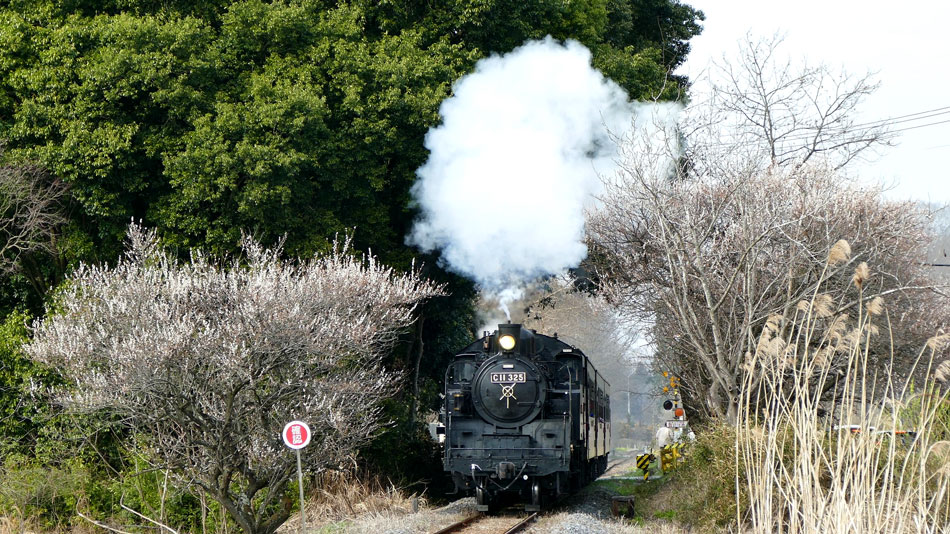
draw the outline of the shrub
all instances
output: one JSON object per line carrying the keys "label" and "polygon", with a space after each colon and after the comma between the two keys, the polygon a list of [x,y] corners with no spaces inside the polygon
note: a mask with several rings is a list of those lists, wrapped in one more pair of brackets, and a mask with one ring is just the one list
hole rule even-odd
{"label": "shrub", "polygon": [[68,462],[60,467],[45,466],[22,455],[14,454],[8,456],[0,469],[0,511],[5,515],[23,521],[31,520],[39,522],[43,527],[50,528],[66,524],[74,517],[77,503],[85,493],[85,487],[90,481],[88,471],[77,462]]}
{"label": "shrub", "polygon": [[707,427],[698,429],[695,442],[687,446],[684,452],[686,460],[670,473],[668,479],[634,486],[632,492],[638,498],[635,505],[637,516],[643,519],[669,519],[702,531],[709,531],[728,526],[734,523],[738,501],[743,508],[748,505],[747,491],[742,487],[737,500],[736,493],[736,479],[735,428],[724,424],[712,424]]}

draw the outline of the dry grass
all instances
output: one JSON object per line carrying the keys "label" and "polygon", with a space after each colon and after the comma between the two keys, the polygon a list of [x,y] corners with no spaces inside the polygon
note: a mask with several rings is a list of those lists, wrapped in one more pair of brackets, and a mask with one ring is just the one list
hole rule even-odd
{"label": "dry grass", "polygon": [[35,522],[30,518],[24,517],[16,507],[11,511],[13,515],[0,517],[0,534],[31,534],[38,531]]}
{"label": "dry grass", "polygon": [[314,479],[314,489],[307,503],[307,512],[309,519],[319,521],[332,521],[360,515],[407,514],[412,512],[414,499],[417,507],[425,506],[425,497],[412,493],[408,493],[397,487],[391,482],[378,477],[357,477],[339,472],[323,472]]}
{"label": "dry grass", "polygon": [[[474,499],[464,499],[441,508],[421,508],[416,514],[400,506],[396,506],[322,522],[313,527],[308,523],[308,534],[335,534],[339,533],[354,534],[422,534],[433,532],[454,522],[458,521],[475,513]],[[296,518],[282,526],[281,531],[291,534],[295,532],[299,525]]]}
{"label": "dry grass", "polygon": [[[314,483],[315,487],[307,501],[305,510],[308,532],[332,533],[339,532],[361,532],[384,533],[397,522],[401,528],[418,523],[425,533],[429,524],[428,513],[413,513],[426,508],[427,501],[423,496],[407,492],[388,481],[377,477],[356,477],[349,474],[337,472],[325,472],[318,475]],[[300,517],[297,513],[280,528],[279,532],[295,533],[299,528]]]}
{"label": "dry grass", "polygon": [[32,534],[56,532],[56,533],[83,534],[100,534],[104,531],[92,526],[87,523],[77,523],[67,527],[63,527],[55,530],[51,530],[42,526],[41,522],[34,517],[29,516],[25,517],[18,508],[14,506],[8,511],[8,515],[0,516],[0,534]]}
{"label": "dry grass", "polygon": [[[746,363],[746,379],[742,392],[736,444],[736,461],[746,467],[737,476],[737,488],[748,493],[749,507],[739,507],[738,528],[740,532],[805,534],[810,533],[950,533],[948,442],[937,441],[932,431],[936,417],[948,395],[932,389],[929,395],[914,395],[908,384],[894,384],[887,369],[869,369],[869,341],[876,332],[882,302],[874,301],[871,309],[859,308],[856,319],[820,317],[814,298],[809,305],[799,306],[795,318],[770,320],[754,353]],[[871,427],[890,430],[906,429],[911,423],[918,432],[916,441],[905,443],[885,434],[867,431]],[[832,384],[835,395],[833,412],[824,416],[822,384]],[[868,267],[861,265],[853,278],[859,297]],[[933,359],[934,343],[920,353],[924,366]],[[856,434],[837,425],[859,424],[863,430]],[[789,321],[783,328],[775,328],[779,321]]]}

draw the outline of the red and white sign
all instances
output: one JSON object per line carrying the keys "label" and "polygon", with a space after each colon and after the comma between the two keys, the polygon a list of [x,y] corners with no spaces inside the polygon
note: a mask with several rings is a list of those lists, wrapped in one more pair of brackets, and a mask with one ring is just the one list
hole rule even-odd
{"label": "red and white sign", "polygon": [[292,421],[286,424],[282,432],[282,437],[285,444],[292,449],[301,449],[305,447],[309,444],[311,437],[311,432],[309,426],[305,423],[301,421]]}

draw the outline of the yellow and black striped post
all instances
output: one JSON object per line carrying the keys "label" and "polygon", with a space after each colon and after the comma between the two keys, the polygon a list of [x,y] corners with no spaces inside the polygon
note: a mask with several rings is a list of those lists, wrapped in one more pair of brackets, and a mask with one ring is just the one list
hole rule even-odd
{"label": "yellow and black striped post", "polygon": [[637,465],[639,469],[643,470],[644,474],[644,481],[648,480],[649,474],[649,467],[651,463],[655,460],[655,456],[650,453],[646,454],[642,454],[637,456]]}

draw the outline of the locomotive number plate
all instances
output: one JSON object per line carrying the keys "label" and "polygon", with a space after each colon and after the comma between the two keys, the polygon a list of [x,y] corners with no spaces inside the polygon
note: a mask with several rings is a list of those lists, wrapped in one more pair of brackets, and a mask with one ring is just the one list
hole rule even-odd
{"label": "locomotive number plate", "polygon": [[490,379],[492,383],[503,383],[507,384],[512,383],[522,383],[526,382],[526,372],[502,372],[500,373],[491,373]]}

